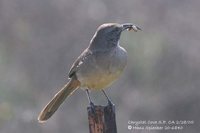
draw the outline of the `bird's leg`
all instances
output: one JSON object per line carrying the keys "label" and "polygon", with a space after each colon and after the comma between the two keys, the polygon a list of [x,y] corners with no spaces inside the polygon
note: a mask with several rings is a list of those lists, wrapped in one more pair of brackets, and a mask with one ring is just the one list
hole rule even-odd
{"label": "bird's leg", "polygon": [[104,90],[102,90],[103,94],[106,96],[108,103],[109,106],[111,107],[115,106],[114,105]]}
{"label": "bird's leg", "polygon": [[88,99],[90,105],[93,113],[95,114],[95,106],[90,97],[90,94],[88,89],[86,89],[86,92]]}

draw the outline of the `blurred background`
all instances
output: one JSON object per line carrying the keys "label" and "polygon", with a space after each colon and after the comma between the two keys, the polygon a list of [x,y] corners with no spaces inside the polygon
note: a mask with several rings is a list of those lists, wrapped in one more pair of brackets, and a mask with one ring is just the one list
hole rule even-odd
{"label": "blurred background", "polygon": [[[184,126],[183,130],[174,132],[189,133],[197,133],[200,129],[200,51],[200,7],[199,9],[200,1],[196,0],[87,0],[0,0],[0,133],[89,133],[88,128],[87,109],[88,103],[86,95],[83,90],[78,90],[72,97],[68,98],[62,106],[51,119],[44,124],[37,123],[37,115],[58,90],[68,81],[68,71],[74,61],[87,46],[97,27],[103,23],[110,22],[114,22],[121,23],[130,22],[134,23],[142,28],[143,32],[124,32],[121,37],[121,45],[128,51],[128,64],[126,69],[118,81],[107,91],[116,107],[118,133],[132,132],[137,133],[147,133],[147,131],[127,130],[129,120],[135,121],[140,120],[192,120],[196,123],[192,125]],[[101,92],[92,92],[92,98],[95,103],[105,105],[107,101]],[[158,131],[154,130],[149,133],[161,133],[167,131]]]}

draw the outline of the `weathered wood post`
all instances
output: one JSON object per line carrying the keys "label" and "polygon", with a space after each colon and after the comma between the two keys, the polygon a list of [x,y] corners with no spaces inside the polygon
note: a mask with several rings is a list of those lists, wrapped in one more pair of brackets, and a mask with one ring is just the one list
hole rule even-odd
{"label": "weathered wood post", "polygon": [[89,126],[89,132],[92,133],[117,133],[116,121],[115,114],[115,106],[107,105],[108,106],[95,105],[94,108],[94,110],[91,106],[87,107],[88,114]]}

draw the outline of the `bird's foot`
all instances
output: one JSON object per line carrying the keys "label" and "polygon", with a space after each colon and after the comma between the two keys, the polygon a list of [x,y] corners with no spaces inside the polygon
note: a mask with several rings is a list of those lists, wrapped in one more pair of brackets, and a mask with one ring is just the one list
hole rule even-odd
{"label": "bird's foot", "polygon": [[108,105],[109,107],[113,107],[114,106],[114,102],[113,104],[111,100],[108,100]]}
{"label": "bird's foot", "polygon": [[110,110],[110,111],[114,112],[115,111],[115,107],[114,102],[113,104],[111,100],[108,100],[108,107]]}
{"label": "bird's foot", "polygon": [[90,104],[90,107],[93,114],[95,115],[96,110],[95,112],[95,106],[93,102],[88,103]]}

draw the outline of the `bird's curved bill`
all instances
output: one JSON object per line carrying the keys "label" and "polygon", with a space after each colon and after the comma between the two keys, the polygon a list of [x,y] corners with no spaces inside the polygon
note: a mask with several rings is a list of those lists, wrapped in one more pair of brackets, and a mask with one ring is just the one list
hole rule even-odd
{"label": "bird's curved bill", "polygon": [[123,30],[126,30],[131,31],[132,30],[136,32],[139,30],[140,30],[142,29],[137,26],[131,23],[124,23],[126,24],[122,24]]}

